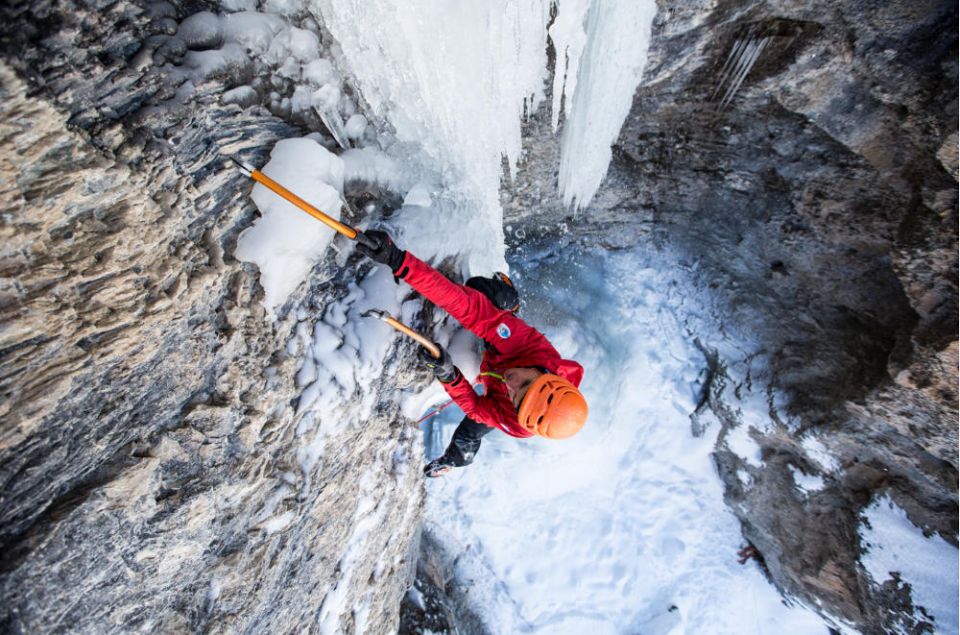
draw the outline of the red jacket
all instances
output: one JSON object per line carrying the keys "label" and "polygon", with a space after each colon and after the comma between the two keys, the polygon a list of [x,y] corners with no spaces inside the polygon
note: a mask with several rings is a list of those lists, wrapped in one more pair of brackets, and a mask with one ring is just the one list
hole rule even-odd
{"label": "red jacket", "polygon": [[[575,361],[563,359],[545,336],[509,311],[499,309],[480,291],[455,283],[408,252],[396,274],[432,302],[445,310],[461,324],[486,342],[487,346],[481,360],[480,373],[495,373],[500,376],[507,368],[522,367],[539,367],[566,379],[576,386],[580,384],[583,374],[583,367]],[[443,387],[468,417],[480,423],[500,429],[511,436],[523,438],[534,435],[519,426],[518,417],[502,378],[482,374],[480,380],[485,389],[483,396],[476,395],[470,383],[459,372],[456,379]]]}

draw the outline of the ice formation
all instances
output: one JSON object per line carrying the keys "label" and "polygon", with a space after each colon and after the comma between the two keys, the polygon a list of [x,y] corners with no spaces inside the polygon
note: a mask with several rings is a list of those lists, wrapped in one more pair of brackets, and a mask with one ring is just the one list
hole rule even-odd
{"label": "ice formation", "polygon": [[[652,21],[657,11],[654,0],[640,0],[607,4],[594,0],[588,14],[585,46],[581,54],[577,47],[585,40],[577,35],[569,35],[570,29],[562,31],[567,47],[567,82],[576,74],[575,90],[565,90],[567,104],[560,163],[559,187],[565,204],[583,208],[591,201],[606,173],[611,157],[611,148],[632,105],[634,93],[641,79],[646,65]],[[572,66],[578,58],[579,65],[575,72]],[[561,4],[561,16],[565,7]]]}

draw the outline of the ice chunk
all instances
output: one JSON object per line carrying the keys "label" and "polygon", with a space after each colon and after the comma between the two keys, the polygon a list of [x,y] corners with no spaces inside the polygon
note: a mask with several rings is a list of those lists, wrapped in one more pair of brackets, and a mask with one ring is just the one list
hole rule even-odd
{"label": "ice chunk", "polygon": [[265,54],[265,61],[278,66],[287,61],[291,57],[300,62],[308,62],[319,57],[319,41],[316,35],[312,32],[294,27],[290,27],[277,33]]}
{"label": "ice chunk", "polygon": [[319,40],[316,34],[300,28],[292,27],[289,31],[289,50],[291,55],[303,62],[308,62],[318,57],[319,53]]}
{"label": "ice chunk", "polygon": [[312,105],[331,134],[342,148],[350,148],[349,144],[337,106],[340,98],[340,91],[338,87],[331,83],[325,85],[313,93],[312,100]]}
{"label": "ice chunk", "polygon": [[313,98],[312,100],[313,94],[310,88],[305,85],[297,85],[291,98],[291,105],[292,111],[297,113],[309,110],[312,106]]}
{"label": "ice chunk", "polygon": [[284,61],[282,65],[275,71],[277,75],[290,79],[296,82],[300,80],[301,65],[296,59],[291,57]]}
{"label": "ice chunk", "polygon": [[227,43],[219,50],[190,51],[186,54],[183,62],[185,66],[193,71],[192,75],[196,80],[207,79],[214,77],[227,79],[238,82],[246,78],[248,80],[252,70],[252,63],[241,46],[234,43]]}
{"label": "ice chunk", "polygon": [[263,7],[264,11],[268,12],[277,13],[289,17],[295,17],[303,11],[304,7],[304,0],[264,0]]}
{"label": "ice chunk", "polygon": [[220,0],[220,7],[227,11],[231,12],[254,11],[257,9],[256,0]]}
{"label": "ice chunk", "polygon": [[273,15],[268,15],[245,11],[225,16],[222,19],[223,36],[225,41],[233,42],[241,45],[252,55],[262,55],[268,49],[276,34],[285,29],[285,25],[282,19]]}
{"label": "ice chunk", "polygon": [[242,108],[248,107],[259,102],[259,97],[256,91],[249,86],[241,86],[234,89],[224,92],[221,98],[221,103],[226,104],[234,104],[238,105]]}
{"label": "ice chunk", "polygon": [[[256,263],[260,269],[260,280],[265,292],[265,304],[272,315],[304,279],[315,262],[321,257],[335,234],[331,229],[258,183],[253,189],[253,200],[263,216],[240,235],[235,255],[239,260]],[[335,219],[340,217],[343,170],[342,161],[313,140],[301,138],[283,140],[277,143],[263,172],[303,199]]]}
{"label": "ice chunk", "polygon": [[393,190],[402,190],[408,178],[407,174],[399,163],[391,157],[373,147],[346,150],[340,156],[344,163],[344,181],[355,180],[364,180],[371,183],[377,183]]}
{"label": "ice chunk", "polygon": [[357,114],[353,114],[347,121],[344,128],[347,137],[351,139],[358,139],[362,137],[367,127],[367,120],[363,115]]}
{"label": "ice chunk", "polygon": [[323,86],[314,92],[312,96],[312,105],[319,110],[331,110],[336,108],[340,98],[340,90],[334,83],[328,83]]}
{"label": "ice chunk", "polygon": [[404,199],[404,206],[413,206],[430,207],[432,202],[430,188],[422,182],[417,184],[408,191]]}
{"label": "ice chunk", "polygon": [[209,11],[204,11],[188,16],[180,25],[176,35],[190,48],[197,50],[218,48],[223,40],[220,18]]}
{"label": "ice chunk", "polygon": [[302,74],[303,80],[318,86],[324,85],[328,83],[338,81],[332,64],[328,59],[319,58],[310,61],[303,67]]}

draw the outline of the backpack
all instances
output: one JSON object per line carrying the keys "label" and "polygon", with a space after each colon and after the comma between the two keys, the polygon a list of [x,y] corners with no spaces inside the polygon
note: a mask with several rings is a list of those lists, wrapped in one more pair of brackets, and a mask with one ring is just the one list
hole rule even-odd
{"label": "backpack", "polygon": [[508,276],[501,272],[496,272],[492,277],[475,276],[467,280],[465,285],[483,293],[498,309],[516,312],[520,309],[519,294]]}

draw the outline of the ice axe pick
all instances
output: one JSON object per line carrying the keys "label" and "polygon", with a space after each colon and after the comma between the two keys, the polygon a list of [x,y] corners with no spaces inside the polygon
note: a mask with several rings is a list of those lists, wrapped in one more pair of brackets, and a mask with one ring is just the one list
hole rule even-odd
{"label": "ice axe pick", "polygon": [[393,328],[416,341],[429,351],[432,356],[438,360],[441,356],[441,350],[437,345],[390,315],[388,312],[376,309],[370,309],[362,314],[362,317],[374,317],[385,322]]}
{"label": "ice axe pick", "polygon": [[368,236],[361,231],[351,227],[331,217],[302,199],[260,171],[245,163],[238,160],[234,157],[230,157],[234,164],[247,176],[266,187],[278,195],[310,215],[351,240],[355,240],[374,251],[380,247],[379,241]]}

